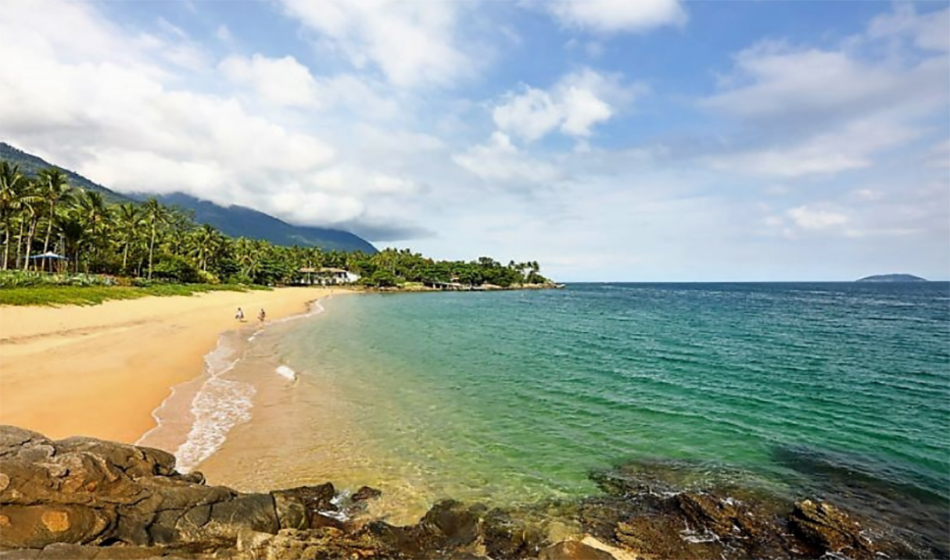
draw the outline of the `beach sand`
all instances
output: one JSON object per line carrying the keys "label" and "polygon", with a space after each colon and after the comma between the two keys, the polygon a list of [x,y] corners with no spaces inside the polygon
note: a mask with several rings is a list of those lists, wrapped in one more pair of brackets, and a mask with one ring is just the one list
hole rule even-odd
{"label": "beach sand", "polygon": [[[149,297],[133,300],[108,301],[96,306],[36,307],[0,306],[0,422],[34,430],[53,438],[81,435],[132,443],[156,424],[151,414],[169,394],[171,387],[202,375],[205,355],[214,348],[221,332],[256,323],[259,310],[265,308],[268,321],[307,311],[307,303],[346,290],[314,287],[292,287],[268,291],[218,292],[176,297]],[[243,308],[247,322],[241,323],[234,318],[237,307]]]}

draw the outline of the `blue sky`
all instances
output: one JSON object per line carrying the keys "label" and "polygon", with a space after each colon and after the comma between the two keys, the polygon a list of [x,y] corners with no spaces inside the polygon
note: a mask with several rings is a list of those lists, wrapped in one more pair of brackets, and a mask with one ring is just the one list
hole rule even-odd
{"label": "blue sky", "polygon": [[909,272],[933,278],[950,278],[950,11],[948,2],[583,0],[445,2],[433,0],[116,1],[4,0],[0,28],[0,138],[70,168],[118,191],[186,192],[215,202],[250,206],[298,224],[342,227],[371,239],[379,246],[408,246],[437,258],[538,260],[548,274],[563,280],[692,281],[720,280],[846,280],[881,272]]}

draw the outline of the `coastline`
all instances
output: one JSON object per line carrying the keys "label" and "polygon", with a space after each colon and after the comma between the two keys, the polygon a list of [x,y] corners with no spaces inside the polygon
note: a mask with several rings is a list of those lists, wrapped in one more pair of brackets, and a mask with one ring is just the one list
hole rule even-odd
{"label": "coastline", "polygon": [[[206,355],[215,348],[222,333],[244,327],[255,328],[257,310],[265,308],[269,322],[304,313],[312,301],[349,291],[330,287],[290,287],[268,291],[216,292],[185,297],[147,297],[143,299],[108,301],[96,306],[36,307],[0,306],[0,423],[21,426],[56,438],[80,435],[133,443],[157,425],[153,413],[169,396],[173,387],[204,375]],[[236,307],[243,307],[247,319],[242,323],[233,319]]]}

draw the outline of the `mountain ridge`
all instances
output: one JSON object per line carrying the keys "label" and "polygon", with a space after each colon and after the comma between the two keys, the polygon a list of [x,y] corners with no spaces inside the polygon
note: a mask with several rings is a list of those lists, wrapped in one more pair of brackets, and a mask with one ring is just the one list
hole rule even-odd
{"label": "mountain ridge", "polygon": [[200,224],[209,224],[229,236],[266,240],[277,245],[290,246],[317,246],[324,250],[361,251],[370,255],[379,252],[370,242],[350,232],[337,229],[294,225],[254,209],[238,205],[224,206],[180,192],[168,194],[142,193],[127,195],[116,192],[75,172],[19,149],[5,142],[0,142],[0,158],[20,167],[24,174],[34,177],[39,170],[52,167],[62,170],[67,176],[71,186],[102,193],[109,203],[141,202],[153,196],[166,205],[179,207],[193,212],[195,221]]}

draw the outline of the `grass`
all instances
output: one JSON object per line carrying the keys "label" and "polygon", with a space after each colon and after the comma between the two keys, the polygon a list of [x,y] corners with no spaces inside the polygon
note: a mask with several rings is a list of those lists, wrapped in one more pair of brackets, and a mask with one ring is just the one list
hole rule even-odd
{"label": "grass", "polygon": [[158,284],[145,287],[119,286],[78,286],[44,285],[0,289],[0,305],[27,305],[50,306],[75,305],[95,305],[107,300],[115,300],[134,299],[149,296],[184,296],[215,291],[246,291],[254,289],[269,289],[259,286],[238,285],[184,284]]}

